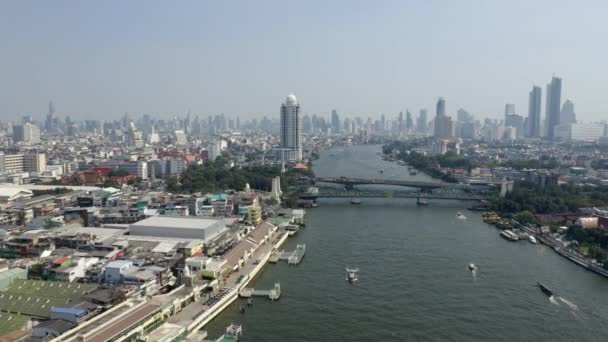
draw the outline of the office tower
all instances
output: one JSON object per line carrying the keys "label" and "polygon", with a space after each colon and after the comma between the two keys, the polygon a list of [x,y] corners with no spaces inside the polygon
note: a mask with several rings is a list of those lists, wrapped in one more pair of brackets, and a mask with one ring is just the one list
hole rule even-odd
{"label": "office tower", "polygon": [[473,116],[469,112],[462,108],[460,108],[457,112],[457,121],[465,123],[464,122],[474,121],[473,120]]}
{"label": "office tower", "polygon": [[418,117],[416,127],[417,125],[417,131],[420,133],[425,133],[427,132],[428,124],[427,110],[425,109],[421,109]]}
{"label": "office tower", "polygon": [[49,133],[54,131],[54,110],[55,112],[54,106],[52,101],[50,101],[49,104],[49,111],[48,111],[45,123],[45,128],[48,133],[49,131]]}
{"label": "office tower", "polygon": [[341,129],[339,116],[336,110],[332,110],[331,117],[331,124],[332,134],[339,134]]}
{"label": "office tower", "polygon": [[402,134],[404,126],[403,119],[403,112],[400,112],[398,116],[396,131],[397,136],[399,136]]}
{"label": "office tower", "polygon": [[507,103],[506,105],[505,103],[505,116],[512,114],[515,114],[515,105],[511,103]]}
{"label": "office tower", "polygon": [[577,122],[576,119],[576,115],[574,110],[574,106],[573,102],[569,99],[567,99],[563,104],[560,115],[560,119],[559,120],[560,124],[573,124]]}
{"label": "office tower", "polygon": [[541,122],[540,118],[541,112],[541,105],[542,89],[538,86],[533,86],[533,87],[529,94],[528,124],[528,136],[534,138],[539,138],[541,135]]}
{"label": "office tower", "polygon": [[406,133],[409,134],[413,129],[413,120],[411,112],[410,113],[408,109],[406,112],[406,121],[405,125],[406,129]]}
{"label": "office tower", "polygon": [[445,115],[445,101],[443,98],[439,98],[437,105],[437,109],[436,116],[434,122],[434,137],[442,139],[446,138],[450,138],[454,136],[454,124],[450,116]]}
{"label": "office tower", "polygon": [[279,151],[280,155],[280,160],[287,161],[302,160],[301,128],[301,109],[300,105],[297,101],[295,95],[291,94],[287,96],[285,103],[281,104],[280,115],[280,147]]}
{"label": "office tower", "polygon": [[303,131],[306,133],[312,133],[312,122],[311,118],[307,113],[303,118]]}
{"label": "office tower", "polygon": [[515,134],[517,138],[522,138],[524,135],[524,119],[522,116],[515,114],[509,114],[505,115],[505,127],[510,127],[515,129]]}
{"label": "office tower", "polygon": [[442,97],[440,97],[437,103],[436,110],[436,115],[441,115],[445,116],[446,114],[445,103],[445,99]]}
{"label": "office tower", "polygon": [[547,136],[551,141],[554,137],[554,129],[560,122],[560,116],[561,94],[562,79],[557,77],[553,77],[551,81],[547,86],[546,105],[546,124]]}
{"label": "office tower", "polygon": [[30,123],[26,123],[21,125],[13,125],[13,142],[15,143],[22,142],[26,144],[30,144],[31,145],[40,143],[40,131],[38,127]]}

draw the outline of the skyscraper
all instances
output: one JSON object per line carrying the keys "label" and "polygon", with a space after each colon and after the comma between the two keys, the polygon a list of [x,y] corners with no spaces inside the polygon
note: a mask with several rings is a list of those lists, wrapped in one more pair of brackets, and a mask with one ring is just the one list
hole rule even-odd
{"label": "skyscraper", "polygon": [[515,109],[515,105],[511,103],[507,103],[506,105],[505,103],[505,116],[512,114],[516,114]]}
{"label": "skyscraper", "polygon": [[49,111],[48,111],[45,123],[45,128],[48,133],[55,131],[54,130],[54,110],[55,112],[54,106],[52,101],[50,101],[49,104]]}
{"label": "skyscraper", "polygon": [[335,134],[339,134],[340,132],[340,120],[338,114],[336,110],[332,110],[331,117],[331,125],[332,133]]}
{"label": "skyscraper", "polygon": [[406,110],[406,121],[405,126],[407,135],[408,134],[410,134],[413,128],[413,120],[411,112],[408,111],[410,110]]}
{"label": "skyscraper", "polygon": [[547,136],[550,140],[554,140],[554,129],[560,122],[561,89],[562,83],[562,79],[554,76],[551,81],[547,86],[546,107],[546,122]]}
{"label": "skyscraper", "polygon": [[301,125],[301,108],[295,95],[291,94],[287,96],[285,103],[281,105],[280,116],[280,159],[284,161],[293,161],[302,159]]}
{"label": "skyscraper", "polygon": [[436,114],[437,116],[442,115],[446,115],[445,103],[445,99],[442,97],[441,96],[438,100],[436,110]]}
{"label": "skyscraper", "polygon": [[529,137],[535,138],[539,138],[541,135],[541,123],[540,119],[541,111],[541,105],[542,89],[537,86],[533,86],[533,87],[529,94],[528,124],[527,131]]}
{"label": "skyscraper", "polygon": [[450,138],[454,136],[454,124],[450,116],[445,115],[445,101],[443,98],[439,98],[437,105],[437,109],[436,116],[434,122],[434,136],[441,139]]}
{"label": "skyscraper", "polygon": [[418,132],[421,133],[426,133],[427,131],[428,122],[427,111],[426,109],[421,109],[418,117],[416,127]]}
{"label": "skyscraper", "polygon": [[563,104],[560,115],[560,124],[573,124],[577,122],[576,119],[576,114],[574,110],[574,106],[573,102],[569,99],[567,99]]}

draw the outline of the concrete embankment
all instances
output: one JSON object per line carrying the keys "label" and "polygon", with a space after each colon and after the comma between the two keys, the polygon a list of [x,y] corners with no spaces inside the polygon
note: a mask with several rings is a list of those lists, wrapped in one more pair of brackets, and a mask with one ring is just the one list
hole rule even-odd
{"label": "concrete embankment", "polygon": [[[288,234],[284,232],[281,232],[279,237],[273,245],[271,249],[263,255],[263,257],[259,259],[259,263],[250,271],[238,285],[229,292],[219,301],[207,310],[188,326],[188,330],[191,334],[202,328],[238,298],[239,291],[251,282],[268,261],[273,251],[282,245],[288,239]],[[253,262],[251,259],[247,262]]]}

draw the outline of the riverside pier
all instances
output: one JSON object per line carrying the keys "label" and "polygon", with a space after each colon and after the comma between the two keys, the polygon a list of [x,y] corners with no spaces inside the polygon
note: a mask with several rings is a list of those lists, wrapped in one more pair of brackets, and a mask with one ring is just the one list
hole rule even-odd
{"label": "riverside pier", "polygon": [[296,265],[300,263],[305,254],[305,244],[298,244],[295,251],[276,251],[269,257],[269,262],[276,263],[280,260],[284,260],[290,264]]}
{"label": "riverside pier", "polygon": [[253,288],[244,288],[239,292],[239,296],[243,298],[260,297],[266,297],[273,301],[279,299],[281,295],[281,290],[280,283],[276,282],[271,290],[257,290]]}

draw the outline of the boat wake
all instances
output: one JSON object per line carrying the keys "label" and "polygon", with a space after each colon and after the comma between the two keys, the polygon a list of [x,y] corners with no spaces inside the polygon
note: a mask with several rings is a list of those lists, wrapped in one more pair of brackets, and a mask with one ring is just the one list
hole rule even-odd
{"label": "boat wake", "polygon": [[556,297],[552,295],[552,296],[549,297],[549,301],[554,304],[559,306],[560,305],[558,301],[554,298]]}
{"label": "boat wake", "polygon": [[570,307],[573,310],[578,311],[578,306],[575,304],[563,298],[558,296],[557,299],[558,299],[563,303]]}

